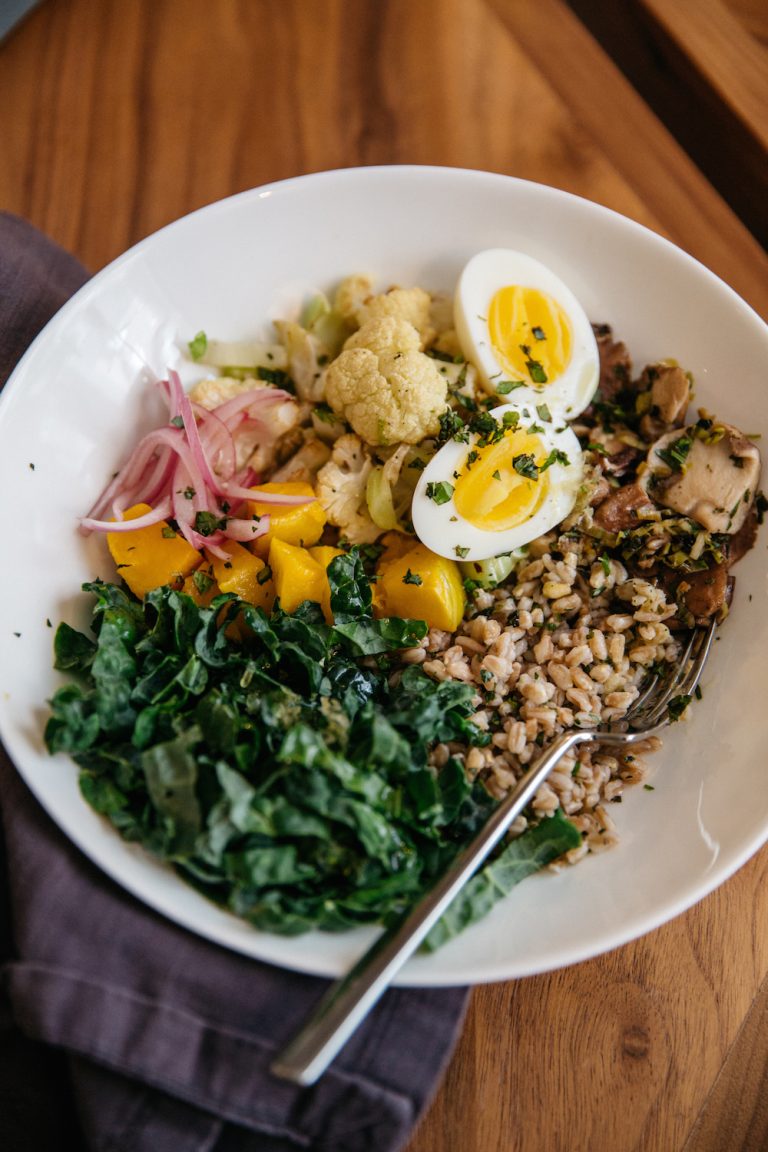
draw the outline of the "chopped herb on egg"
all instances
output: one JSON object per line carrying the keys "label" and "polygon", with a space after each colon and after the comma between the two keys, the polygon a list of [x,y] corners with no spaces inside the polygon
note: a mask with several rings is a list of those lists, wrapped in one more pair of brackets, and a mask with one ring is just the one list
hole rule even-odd
{"label": "chopped herb on egg", "polygon": [[440,481],[438,482],[429,482],[426,486],[426,494],[428,498],[433,500],[436,504],[441,505],[449,501],[453,495],[454,490],[454,486],[446,481]]}
{"label": "chopped herb on egg", "polygon": [[551,450],[547,458],[540,467],[539,471],[542,472],[546,470],[554,464],[560,464],[566,466],[570,464],[570,460],[567,454],[560,449],[555,448]]}
{"label": "chopped herb on egg", "polygon": [[537,341],[541,341],[546,340],[546,335],[544,331],[540,326],[537,325],[532,327],[532,333],[534,337]]}
{"label": "chopped herb on egg", "polygon": [[552,418],[550,410],[546,404],[540,404],[542,405],[537,405],[536,410],[540,420],[544,422],[551,422]]}
{"label": "chopped herb on egg", "polygon": [[527,479],[538,480],[539,470],[532,453],[521,453],[514,457],[512,463],[514,470]]}
{"label": "chopped herb on egg", "polygon": [[465,547],[459,545],[455,546],[455,553],[460,559],[464,559],[468,555],[470,550],[469,547]]}
{"label": "chopped herb on egg", "polygon": [[496,391],[498,395],[507,395],[518,388],[525,387],[525,382],[523,381],[501,380],[496,386]]}
{"label": "chopped herb on egg", "polygon": [[531,356],[530,347],[526,344],[520,344],[520,349],[526,357],[525,365],[528,372],[533,383],[540,384],[544,384],[548,382],[548,378],[545,370],[541,362],[534,360]]}
{"label": "chopped herb on egg", "polygon": [[501,480],[501,475],[499,470],[497,468],[492,474],[492,478],[499,481]]}
{"label": "chopped herb on egg", "polygon": [[421,586],[423,582],[422,577],[418,574],[413,572],[408,568],[403,578],[403,583],[405,584]]}

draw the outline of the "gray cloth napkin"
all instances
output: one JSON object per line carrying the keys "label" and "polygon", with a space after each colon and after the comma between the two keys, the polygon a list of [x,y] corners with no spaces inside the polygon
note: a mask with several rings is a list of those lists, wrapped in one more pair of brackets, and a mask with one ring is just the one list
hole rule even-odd
{"label": "gray cloth napkin", "polygon": [[[268,1071],[271,1057],[293,1033],[325,989],[324,981],[266,965],[227,951],[189,933],[144,907],[101,873],[64,836],[42,810],[0,748],[0,808],[5,845],[5,873],[0,892],[0,1147],[5,1152],[82,1148],[99,1152],[394,1152],[404,1145],[437,1085],[460,1028],[466,1004],[467,990],[390,990],[329,1071],[314,1087],[302,1089],[274,1078]],[[88,276],[78,263],[25,222],[0,213],[0,388],[30,340]]]}

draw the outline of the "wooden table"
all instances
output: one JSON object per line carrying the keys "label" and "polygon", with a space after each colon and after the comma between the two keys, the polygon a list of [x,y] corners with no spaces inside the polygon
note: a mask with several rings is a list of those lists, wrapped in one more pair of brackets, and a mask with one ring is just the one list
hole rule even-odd
{"label": "wooden table", "polygon": [[[768,262],[764,251],[561,0],[144,0],[45,0],[0,46],[0,206],[28,218],[96,270],[146,234],[205,203],[267,181],[332,167],[408,162],[483,168],[553,184],[609,206],[670,237],[707,264],[768,318]],[[475,990],[465,1030],[443,1086],[407,1152],[629,1152],[747,1152],[768,1147],[768,849],[763,850],[723,887],[686,914],[644,938],[605,956],[552,974]]]}

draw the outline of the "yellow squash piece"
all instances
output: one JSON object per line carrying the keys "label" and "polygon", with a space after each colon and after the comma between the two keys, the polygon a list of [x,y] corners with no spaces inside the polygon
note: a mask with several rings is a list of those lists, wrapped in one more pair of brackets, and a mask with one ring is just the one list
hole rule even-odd
{"label": "yellow squash piece", "polygon": [[463,618],[466,601],[463,583],[457,563],[433,553],[422,544],[416,544],[403,555],[393,559],[380,561],[378,569],[379,578],[374,587],[374,613],[378,616],[391,616],[425,620],[430,627],[454,632]]}
{"label": "yellow squash piece", "polygon": [[416,543],[414,537],[395,530],[384,533],[377,542],[383,549],[379,561],[379,568],[394,560],[402,557],[414,547]]}
{"label": "yellow squash piece", "polygon": [[246,547],[235,541],[226,541],[222,547],[229,557],[226,561],[211,554],[209,557],[214,577],[220,591],[234,593],[242,599],[264,609],[267,613],[271,612],[275,598],[275,587],[264,560],[252,554]]}
{"label": "yellow squash piece", "polygon": [[[107,532],[107,543],[120,575],[137,597],[142,598],[151,590],[164,585],[172,585],[180,589],[185,579],[200,563],[203,557],[182,536],[172,531],[167,522],[161,521],[155,524],[127,532]],[[149,505],[141,503],[133,506],[124,513],[124,518],[130,520],[148,514],[151,510]]]}
{"label": "yellow squash piece", "polygon": [[309,502],[301,505],[275,505],[256,499],[246,502],[246,515],[270,516],[269,531],[255,540],[251,546],[256,555],[264,558],[268,556],[272,540],[277,539],[295,546],[307,548],[317,543],[321,536],[326,523],[326,514],[309,483],[297,481],[288,481],[279,483],[266,483],[253,489],[255,496],[260,492],[296,496],[306,496]]}
{"label": "yellow squash piece", "polygon": [[292,613],[306,600],[322,605],[326,620],[330,623],[330,591],[325,564],[314,558],[307,549],[297,547],[275,538],[270,547],[269,562],[273,575],[275,590],[281,606],[285,612]]}

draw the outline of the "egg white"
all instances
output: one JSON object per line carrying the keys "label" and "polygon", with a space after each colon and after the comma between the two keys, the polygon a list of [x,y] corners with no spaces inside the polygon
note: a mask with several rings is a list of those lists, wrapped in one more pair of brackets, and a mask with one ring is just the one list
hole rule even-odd
{"label": "egg white", "polygon": [[535,425],[537,435],[547,452],[558,448],[568,457],[568,464],[554,463],[548,469],[549,493],[535,513],[521,523],[504,530],[486,530],[471,523],[458,513],[453,494],[445,503],[439,504],[427,494],[427,485],[446,482],[455,488],[454,472],[461,472],[468,452],[475,446],[477,437],[470,437],[469,444],[451,440],[438,451],[421,474],[412,500],[411,517],[416,535],[433,553],[456,560],[481,560],[511,552],[523,547],[561,522],[573,509],[583,475],[583,460],[580,445],[572,429],[557,417],[544,423],[533,409],[517,404],[505,404],[492,410],[491,415],[501,422],[506,411],[516,411],[520,417],[519,427],[526,430]]}
{"label": "egg white", "polygon": [[499,381],[509,379],[509,372],[498,362],[493,349],[488,324],[489,307],[496,292],[504,287],[515,285],[539,290],[555,300],[570,322],[572,343],[570,360],[564,371],[557,379],[539,386],[529,384],[516,388],[513,394],[515,403],[536,405],[545,402],[552,412],[571,420],[587,407],[595,393],[599,380],[599,355],[596,341],[589,319],[572,291],[547,267],[525,253],[507,249],[489,249],[475,255],[467,264],[460,275],[454,299],[454,324],[465,358],[475,365],[489,393],[493,394]]}

